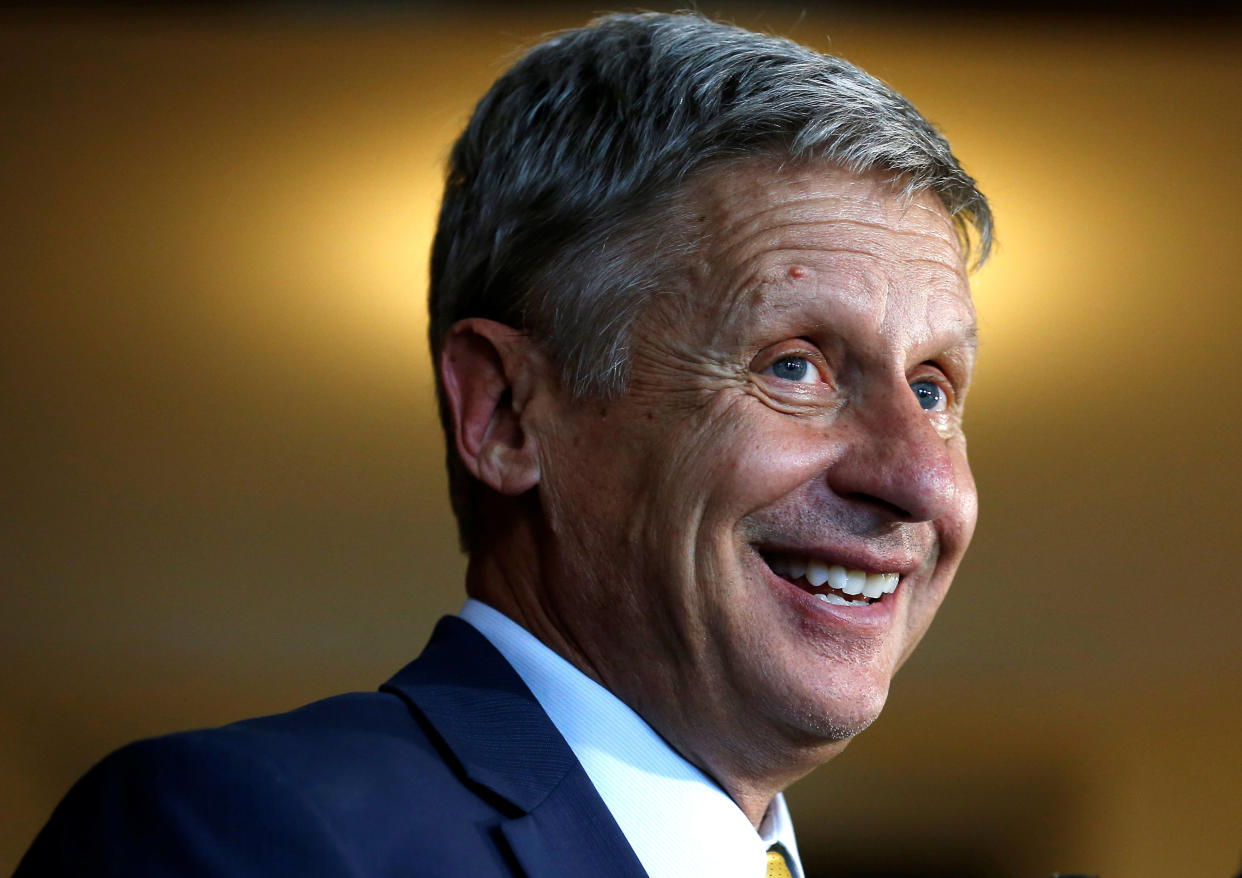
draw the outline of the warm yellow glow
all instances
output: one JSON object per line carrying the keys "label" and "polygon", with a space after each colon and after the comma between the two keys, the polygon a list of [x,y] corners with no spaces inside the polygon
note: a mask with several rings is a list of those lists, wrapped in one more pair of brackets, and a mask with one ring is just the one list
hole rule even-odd
{"label": "warm yellow glow", "polygon": [[[290,19],[237,11],[171,19],[23,18],[0,30],[9,141],[0,160],[7,205],[5,281],[6,522],[0,612],[0,789],[11,792],[0,839],[0,871],[12,864],[69,783],[107,750],[135,737],[277,710],[341,689],[373,687],[415,652],[437,615],[460,604],[463,566],[452,537],[425,345],[426,268],[444,156],[475,101],[523,42],[587,17],[581,10],[458,21],[405,13]],[[968,424],[983,513],[973,548],[931,634],[906,668],[885,717],[841,758],[799,787],[824,800],[799,825],[799,841],[833,849],[877,831],[872,851],[938,837],[969,851],[988,840],[1015,877],[1075,869],[1122,878],[1231,874],[1236,869],[1242,609],[1238,579],[1241,409],[1232,398],[1242,322],[1239,145],[1242,141],[1242,46],[1237,31],[1073,26],[1041,19],[986,26],[934,18],[832,20],[755,11],[736,20],[819,42],[889,81],[941,126],[996,207],[999,249],[974,282],[984,341]]]}

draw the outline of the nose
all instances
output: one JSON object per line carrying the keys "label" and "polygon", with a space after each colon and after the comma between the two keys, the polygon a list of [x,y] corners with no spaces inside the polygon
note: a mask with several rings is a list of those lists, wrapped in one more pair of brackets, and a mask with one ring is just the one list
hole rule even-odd
{"label": "nose", "polygon": [[848,423],[837,422],[838,438],[844,439],[846,447],[827,472],[829,486],[837,496],[890,520],[910,522],[936,520],[952,510],[959,488],[953,456],[946,439],[937,429],[908,386],[900,383],[856,405],[848,416]]}

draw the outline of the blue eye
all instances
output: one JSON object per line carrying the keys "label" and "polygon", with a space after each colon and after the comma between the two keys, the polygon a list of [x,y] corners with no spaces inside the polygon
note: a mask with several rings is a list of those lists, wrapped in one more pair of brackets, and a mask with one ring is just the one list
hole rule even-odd
{"label": "blue eye", "polygon": [[816,376],[816,371],[809,361],[804,357],[796,356],[781,358],[768,368],[772,375],[781,379],[799,383],[805,382]]}
{"label": "blue eye", "polygon": [[915,381],[910,386],[923,410],[933,412],[944,411],[947,407],[947,396],[942,387],[932,381]]}

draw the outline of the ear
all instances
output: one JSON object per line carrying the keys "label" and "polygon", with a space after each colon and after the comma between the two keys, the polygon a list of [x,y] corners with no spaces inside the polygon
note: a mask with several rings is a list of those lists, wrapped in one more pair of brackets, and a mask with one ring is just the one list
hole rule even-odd
{"label": "ear", "polygon": [[440,376],[449,405],[458,455],[469,473],[499,493],[517,496],[539,483],[540,473],[534,438],[524,423],[523,413],[544,372],[545,359],[527,335],[501,323],[480,318],[472,318],[455,323],[448,332],[439,359]]}

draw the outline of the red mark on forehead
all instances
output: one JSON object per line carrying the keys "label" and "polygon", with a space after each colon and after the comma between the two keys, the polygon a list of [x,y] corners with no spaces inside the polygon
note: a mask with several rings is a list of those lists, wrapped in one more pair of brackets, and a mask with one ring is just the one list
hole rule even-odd
{"label": "red mark on forehead", "polygon": [[791,266],[788,273],[790,278],[797,279],[806,277],[807,273],[807,268],[800,266]]}

